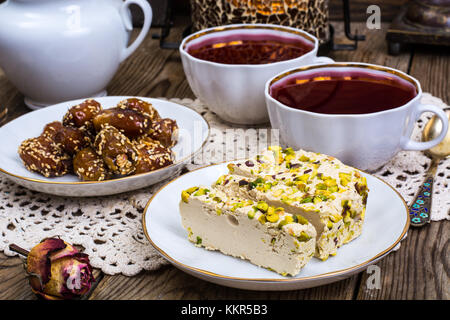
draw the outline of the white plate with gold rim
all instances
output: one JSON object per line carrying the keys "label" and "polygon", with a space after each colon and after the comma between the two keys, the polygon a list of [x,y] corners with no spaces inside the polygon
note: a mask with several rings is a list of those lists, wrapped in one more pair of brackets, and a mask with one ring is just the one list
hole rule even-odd
{"label": "white plate with gold rim", "polygon": [[147,238],[156,250],[171,263],[176,267],[198,278],[218,284],[231,287],[253,290],[293,290],[313,287],[341,280],[364,270],[370,265],[382,258],[395,248],[405,235],[409,226],[409,217],[408,208],[401,195],[389,185],[375,176],[362,172],[366,178],[370,189],[362,235],[356,239],[338,249],[338,254],[324,262],[314,258],[294,277],[285,277],[276,273],[254,265],[247,261],[225,255],[219,252],[206,250],[195,246],[187,238],[187,231],[182,227],[179,206],[181,191],[193,186],[201,185],[210,186],[219,176],[228,172],[227,162],[198,169],[185,174],[168,183],[157,192],[148,202],[143,215],[143,228]]}
{"label": "white plate with gold rim", "polygon": [[[18,148],[22,141],[28,138],[39,136],[47,123],[54,121],[60,121],[69,108],[85,100],[83,99],[66,102],[40,109],[26,114],[0,127],[1,142],[0,147],[0,172],[16,183],[32,190],[63,196],[78,197],[111,195],[143,188],[161,181],[172,176],[198,152],[206,142],[209,135],[209,126],[202,116],[196,112],[184,106],[164,100],[141,97],[136,97],[152,103],[162,117],[176,120],[179,127],[179,138],[177,143],[172,149],[175,155],[174,164],[151,172],[103,181],[87,182],[80,181],[74,174],[68,174],[61,177],[47,178],[37,173],[28,171],[23,164],[17,152]],[[115,107],[119,101],[132,97],[124,96],[110,96],[108,97],[95,98],[105,109]]]}

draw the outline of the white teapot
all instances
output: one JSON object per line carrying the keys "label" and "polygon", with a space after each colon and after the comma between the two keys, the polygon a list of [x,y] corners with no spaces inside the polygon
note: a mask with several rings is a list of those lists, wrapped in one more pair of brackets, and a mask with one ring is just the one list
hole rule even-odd
{"label": "white teapot", "polygon": [[[105,89],[120,65],[143,41],[151,25],[152,9],[146,0],[63,0],[8,0],[0,6],[0,65],[7,77],[25,96],[25,103],[33,109],[68,100],[106,95]],[[140,6],[144,14],[144,23],[141,31],[134,42],[128,46],[132,23],[129,7],[132,3]]]}

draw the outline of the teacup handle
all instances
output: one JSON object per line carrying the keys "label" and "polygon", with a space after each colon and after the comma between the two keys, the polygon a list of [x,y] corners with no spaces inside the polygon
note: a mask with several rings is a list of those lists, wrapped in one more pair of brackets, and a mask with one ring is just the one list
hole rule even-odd
{"label": "teacup handle", "polygon": [[139,46],[145,38],[148,32],[151,25],[152,17],[152,11],[151,7],[147,1],[143,0],[126,0],[122,5],[120,12],[125,27],[129,32],[133,29],[128,9],[131,4],[135,4],[139,6],[142,10],[144,15],[144,22],[141,31],[133,43],[129,46],[123,49],[120,58],[120,62],[121,62],[128,58]]}
{"label": "teacup handle", "polygon": [[317,56],[319,57],[315,57],[314,62],[315,63],[324,64],[328,64],[336,62],[332,59],[328,57],[324,56]]}
{"label": "teacup handle", "polygon": [[436,106],[432,105],[423,104],[419,104],[415,111],[415,117],[416,117],[415,121],[417,121],[422,113],[427,112],[432,112],[436,114],[443,124],[441,132],[438,137],[430,141],[424,142],[417,142],[409,138],[411,137],[404,137],[403,142],[402,140],[401,146],[403,150],[408,150],[419,151],[428,149],[433,147],[440,143],[444,138],[447,132],[448,128],[448,119],[444,111],[440,108]]}

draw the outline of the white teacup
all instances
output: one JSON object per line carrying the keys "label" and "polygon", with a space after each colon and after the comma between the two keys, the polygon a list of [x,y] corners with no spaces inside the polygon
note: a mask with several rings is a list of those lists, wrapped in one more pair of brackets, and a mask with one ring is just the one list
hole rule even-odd
{"label": "white teacup", "polygon": [[[347,164],[363,170],[373,171],[384,165],[398,152],[402,150],[425,150],[437,145],[444,137],[448,129],[448,120],[441,108],[431,105],[425,105],[420,102],[422,94],[420,83],[412,77],[398,70],[382,66],[362,63],[345,63],[340,63],[313,65],[288,70],[267,81],[265,89],[265,97],[272,127],[279,130],[282,144],[297,149],[302,149],[334,156]],[[402,81],[407,81],[416,88],[416,95],[406,103],[398,107],[378,112],[358,114],[326,114],[307,111],[290,107],[278,101],[271,95],[271,91],[276,85],[292,79],[308,77],[308,73],[314,74],[318,70],[328,72],[332,72],[343,75],[350,72],[375,73],[386,76],[395,77]],[[417,142],[410,139],[415,122],[423,112],[433,112],[439,117],[443,124],[441,134],[434,140],[427,142]],[[368,95],[366,99],[372,99]]]}
{"label": "white teacup", "polygon": [[[317,57],[318,41],[315,37],[301,30],[289,27],[265,24],[234,24],[236,25],[221,26],[202,30],[183,39],[179,49],[185,73],[190,86],[195,95],[212,111],[226,121],[239,124],[255,124],[264,123],[269,121],[263,90],[267,80],[277,74],[288,69],[313,63],[332,63],[332,59],[325,57]],[[314,46],[312,50],[303,55],[293,59],[263,64],[223,64],[199,59],[188,53],[189,47],[207,40],[234,34],[245,35],[269,34],[289,38],[299,39],[310,42]]]}

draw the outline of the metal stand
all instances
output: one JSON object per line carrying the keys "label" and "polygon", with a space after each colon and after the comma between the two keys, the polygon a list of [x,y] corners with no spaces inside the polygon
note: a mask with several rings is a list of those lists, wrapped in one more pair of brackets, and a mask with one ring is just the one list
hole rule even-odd
{"label": "metal stand", "polygon": [[358,41],[365,41],[365,35],[358,35],[357,30],[355,34],[353,34],[351,32],[350,9],[348,0],[343,0],[344,27],[345,34],[348,39],[354,41],[354,44],[334,44],[334,29],[330,23],[330,34],[331,50],[356,50],[358,45]]}
{"label": "metal stand", "polygon": [[[321,50],[356,50],[358,45],[358,41],[365,41],[365,35],[358,35],[358,33],[352,34],[351,30],[350,11],[349,0],[343,0],[344,29],[346,37],[354,42],[354,44],[338,44],[334,43],[334,38],[335,32],[333,26],[329,23],[330,33],[329,40],[321,45]],[[160,47],[163,49],[177,49],[181,42],[169,42],[165,40],[170,35],[170,30],[173,25],[172,6],[172,0],[167,0],[167,5],[165,9],[163,20],[164,22],[161,28],[161,33],[152,35],[153,39],[160,39]],[[183,38],[187,36],[191,33],[191,25],[185,29],[182,36]]]}
{"label": "metal stand", "polygon": [[399,55],[403,43],[416,43],[438,45],[450,45],[450,0],[412,0],[402,7],[398,16],[393,21],[386,34],[386,39],[388,42],[388,53],[392,55]]}

